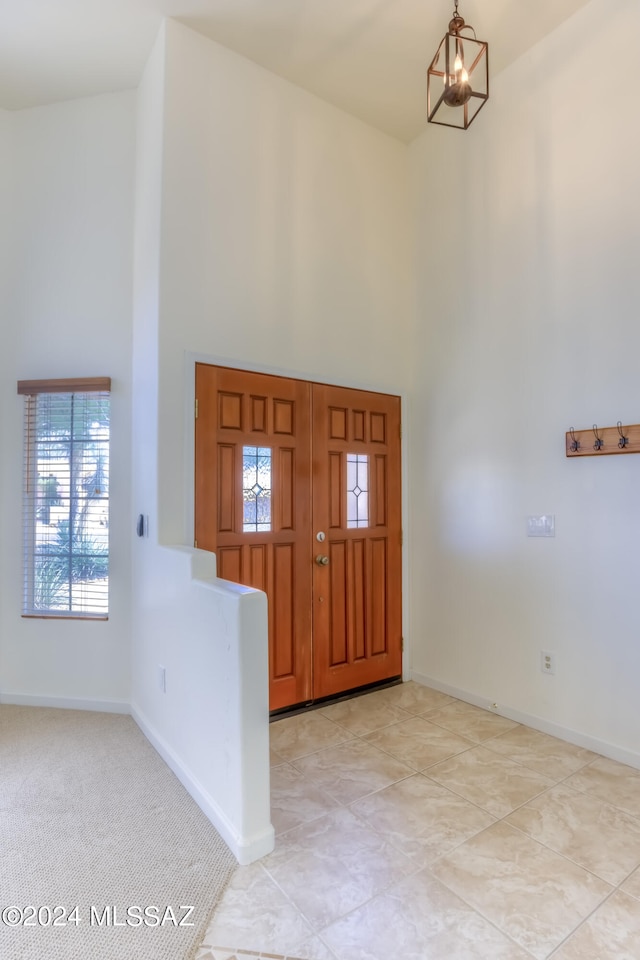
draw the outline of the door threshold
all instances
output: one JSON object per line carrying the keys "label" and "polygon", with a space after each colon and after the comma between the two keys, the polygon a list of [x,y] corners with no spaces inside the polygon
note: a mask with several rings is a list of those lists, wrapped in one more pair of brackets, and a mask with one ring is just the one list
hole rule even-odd
{"label": "door threshold", "polygon": [[388,679],[359,687],[330,696],[316,699],[271,711],[269,715],[269,722],[273,722],[284,718],[298,715],[336,703],[353,699],[366,694],[395,686],[403,682],[401,675]]}

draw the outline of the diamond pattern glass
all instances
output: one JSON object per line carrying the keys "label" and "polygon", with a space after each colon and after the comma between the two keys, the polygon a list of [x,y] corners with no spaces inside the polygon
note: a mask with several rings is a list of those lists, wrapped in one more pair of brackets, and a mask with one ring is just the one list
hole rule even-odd
{"label": "diamond pattern glass", "polygon": [[272,457],[270,448],[262,447],[244,446],[243,451],[243,533],[267,532],[271,530],[271,489]]}
{"label": "diamond pattern glass", "polygon": [[369,527],[368,498],[368,455],[354,454],[348,453],[347,458],[347,528]]}

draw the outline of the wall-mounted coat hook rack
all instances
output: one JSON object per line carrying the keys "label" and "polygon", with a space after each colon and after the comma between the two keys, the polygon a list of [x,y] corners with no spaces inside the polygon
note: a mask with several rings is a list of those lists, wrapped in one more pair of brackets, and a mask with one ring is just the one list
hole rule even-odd
{"label": "wall-mounted coat hook rack", "polygon": [[618,421],[616,426],[602,428],[593,423],[592,429],[576,430],[571,427],[565,436],[567,457],[593,456],[628,453],[640,453],[640,424],[635,425],[623,426],[622,421]]}

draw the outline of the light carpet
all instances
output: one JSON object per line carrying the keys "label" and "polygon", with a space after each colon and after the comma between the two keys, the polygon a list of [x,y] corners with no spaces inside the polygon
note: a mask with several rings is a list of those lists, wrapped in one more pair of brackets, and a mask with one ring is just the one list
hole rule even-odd
{"label": "light carpet", "polygon": [[0,705],[0,959],[14,960],[193,960],[214,908],[238,863],[217,832],[129,716],[66,710]]}

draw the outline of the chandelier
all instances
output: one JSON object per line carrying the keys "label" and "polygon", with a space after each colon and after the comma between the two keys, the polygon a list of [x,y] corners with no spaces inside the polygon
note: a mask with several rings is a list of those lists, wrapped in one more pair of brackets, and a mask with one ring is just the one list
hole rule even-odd
{"label": "chandelier", "polygon": [[428,122],[464,129],[468,127],[489,97],[488,43],[477,40],[474,29],[466,23],[458,11],[458,0],[456,0],[452,19],[427,72],[427,114]]}

